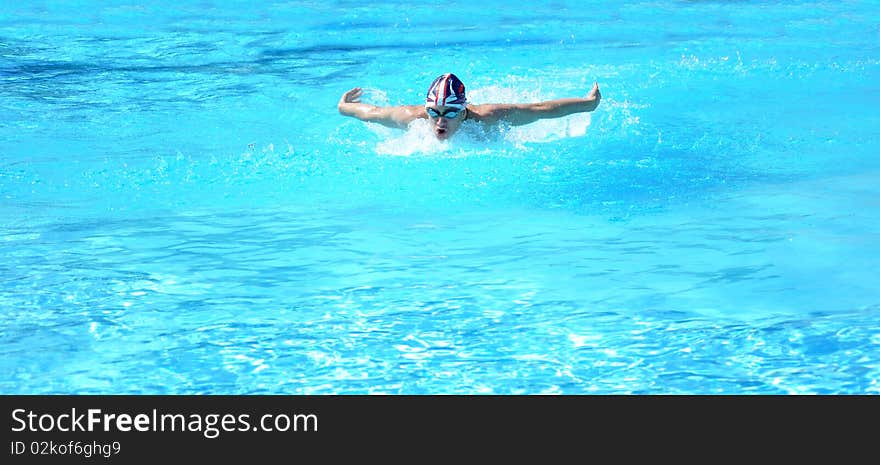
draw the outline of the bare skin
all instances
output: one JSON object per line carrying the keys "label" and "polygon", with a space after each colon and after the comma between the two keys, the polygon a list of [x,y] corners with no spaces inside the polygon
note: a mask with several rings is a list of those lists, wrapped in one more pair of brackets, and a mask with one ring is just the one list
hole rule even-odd
{"label": "bare skin", "polygon": [[[411,105],[382,107],[360,102],[363,90],[357,87],[345,92],[339,100],[338,107],[340,114],[357,118],[363,121],[377,123],[394,128],[405,128],[412,122],[418,119],[427,119],[431,122],[434,135],[442,141],[451,137],[465,120],[471,120],[491,127],[503,122],[513,126],[525,125],[542,119],[557,118],[577,113],[594,111],[599,105],[601,98],[598,83],[594,83],[593,87],[585,97],[559,99],[532,103],[506,104],[497,103],[474,105],[469,104],[454,118],[430,116],[423,105]],[[430,106],[441,115],[454,107],[441,106]]]}

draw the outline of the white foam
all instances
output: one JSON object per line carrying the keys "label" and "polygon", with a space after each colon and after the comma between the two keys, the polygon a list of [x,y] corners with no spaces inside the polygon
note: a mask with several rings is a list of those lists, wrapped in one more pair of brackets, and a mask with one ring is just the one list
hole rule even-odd
{"label": "white foam", "polygon": [[429,121],[424,119],[413,121],[401,136],[398,131],[375,124],[369,124],[370,129],[380,135],[385,135],[384,140],[378,143],[375,150],[378,154],[401,156],[407,156],[416,153],[433,153],[444,152],[449,149],[450,142],[438,140],[434,135]]}

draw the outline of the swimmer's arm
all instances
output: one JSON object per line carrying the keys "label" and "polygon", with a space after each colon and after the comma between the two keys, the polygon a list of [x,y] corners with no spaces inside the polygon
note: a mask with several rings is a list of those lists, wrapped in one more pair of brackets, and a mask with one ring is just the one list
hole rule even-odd
{"label": "swimmer's arm", "polygon": [[363,121],[378,123],[389,127],[398,128],[406,128],[409,123],[420,118],[426,117],[424,108],[419,106],[405,106],[381,107],[360,102],[360,98],[364,91],[360,88],[354,88],[344,93],[340,99],[338,105],[338,110],[342,115],[354,117]]}
{"label": "swimmer's arm", "polygon": [[596,82],[586,97],[578,98],[566,98],[533,103],[517,104],[494,104],[482,105],[480,121],[491,124],[503,121],[513,126],[525,125],[541,119],[557,118],[577,113],[594,111],[598,106],[602,96]]}

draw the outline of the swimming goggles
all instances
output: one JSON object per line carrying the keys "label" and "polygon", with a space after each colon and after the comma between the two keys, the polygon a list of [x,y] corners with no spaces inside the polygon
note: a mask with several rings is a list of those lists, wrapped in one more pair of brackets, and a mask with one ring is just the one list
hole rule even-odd
{"label": "swimming goggles", "polygon": [[452,119],[457,118],[464,109],[457,109],[455,108],[449,109],[442,113],[438,112],[437,110],[432,108],[426,107],[426,111],[430,117],[435,118],[444,117],[448,119]]}

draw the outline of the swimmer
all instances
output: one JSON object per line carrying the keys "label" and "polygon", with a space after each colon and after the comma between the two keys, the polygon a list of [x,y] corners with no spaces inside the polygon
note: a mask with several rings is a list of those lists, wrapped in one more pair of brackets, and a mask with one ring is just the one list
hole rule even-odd
{"label": "swimmer", "polygon": [[382,107],[361,102],[360,98],[363,94],[363,89],[356,87],[344,93],[338,103],[338,111],[343,115],[395,128],[405,128],[412,122],[418,119],[428,119],[432,125],[433,134],[440,140],[449,139],[467,119],[489,127],[504,123],[514,126],[526,125],[541,119],[556,118],[583,112],[591,112],[598,107],[601,97],[597,82],[585,97],[559,99],[533,103],[508,104],[496,103],[474,105],[467,103],[464,84],[453,73],[446,73],[436,78],[430,85],[424,105],[413,105]]}

